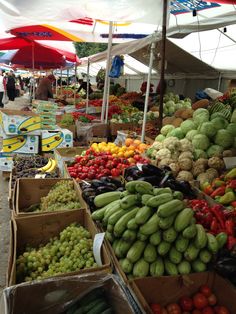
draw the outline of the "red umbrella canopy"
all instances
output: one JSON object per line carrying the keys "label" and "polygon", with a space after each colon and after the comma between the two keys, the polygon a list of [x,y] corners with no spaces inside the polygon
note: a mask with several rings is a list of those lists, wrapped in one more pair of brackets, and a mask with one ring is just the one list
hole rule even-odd
{"label": "red umbrella canopy", "polygon": [[59,49],[40,44],[34,41],[32,41],[18,37],[11,37],[13,38],[0,39],[0,50],[13,50],[18,49],[14,55],[12,56],[11,63],[16,64],[22,65],[27,68],[57,68],[65,65],[65,61],[80,63],[79,58],[73,53]]}

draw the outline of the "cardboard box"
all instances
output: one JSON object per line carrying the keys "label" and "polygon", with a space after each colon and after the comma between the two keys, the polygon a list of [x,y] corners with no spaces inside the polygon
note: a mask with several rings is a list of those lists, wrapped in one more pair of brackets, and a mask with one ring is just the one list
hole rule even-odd
{"label": "cardboard box", "polygon": [[40,123],[41,121],[40,116],[32,112],[29,112],[17,110],[1,109],[0,112],[0,119],[3,130],[7,135],[12,135],[27,134],[29,133],[35,135],[40,135],[41,124]]}
{"label": "cardboard box", "polygon": [[[74,123],[73,125],[67,126],[66,129],[72,132],[73,136],[73,139],[77,138],[76,137],[76,126]],[[63,128],[63,126],[59,123],[56,124],[61,128]]]}
{"label": "cardboard box", "polygon": [[[136,313],[132,308],[131,303],[124,291],[124,289],[117,279],[115,275],[101,273],[58,278],[54,278],[40,282],[36,282],[33,284],[25,283],[5,289],[3,293],[4,298],[2,314],[12,313],[17,314],[23,314],[42,313],[46,314],[59,313],[64,313],[68,308],[72,304],[89,292],[96,288],[104,289],[107,298],[113,309],[115,314],[129,314]],[[62,297],[59,299],[52,300],[48,302],[50,296],[56,293],[54,291],[58,291]],[[31,298],[27,298],[28,294]]]}
{"label": "cardboard box", "polygon": [[219,304],[227,306],[231,314],[236,313],[236,289],[231,283],[213,272],[205,272],[201,273],[197,273],[183,276],[177,276],[159,277],[157,278],[151,277],[136,279],[131,282],[131,287],[137,296],[145,312],[149,314],[153,314],[149,306],[150,303],[160,303],[163,307],[170,303],[178,302],[179,298],[183,296],[192,296],[199,289],[201,285],[206,284],[212,289],[218,300]]}
{"label": "cardboard box", "polygon": [[2,171],[11,172],[13,167],[13,157],[1,155],[0,153],[0,171]]}
{"label": "cardboard box", "polygon": [[134,129],[134,123],[110,123],[110,132],[112,136],[116,136],[117,135],[117,131],[126,130],[128,130],[133,131]]}
{"label": "cardboard box", "polygon": [[88,148],[89,147],[81,147],[77,146],[79,147],[61,148],[59,148],[55,149],[54,153],[54,157],[57,162],[57,164],[62,176],[66,175],[65,174],[65,166],[64,162],[67,161],[73,161],[76,155],[81,155],[82,152]]}
{"label": "cardboard box", "polygon": [[3,152],[7,152],[8,153],[10,152],[28,154],[37,154],[39,150],[39,136],[35,135],[21,135],[13,136],[3,135],[3,146],[2,148]]}
{"label": "cardboard box", "polygon": [[50,179],[46,178],[46,179],[25,178],[17,179],[16,188],[16,204],[14,212],[16,216],[21,216],[38,215],[50,213],[54,213],[57,215],[62,212],[67,211],[66,206],[64,210],[52,212],[26,212],[23,210],[34,204],[39,204],[41,197],[47,196],[52,187],[58,182],[68,180],[73,182],[75,191],[78,196],[81,207],[86,209],[87,205],[83,199],[81,193],[80,187],[79,186],[74,179]]}
{"label": "cardboard box", "polygon": [[[87,229],[91,233],[93,240],[98,231],[88,212],[84,209],[80,209],[81,210],[63,212],[56,215],[52,213],[37,215],[26,217],[16,217],[13,221],[14,246],[13,249],[13,262],[11,268],[11,275],[8,284],[10,286],[16,283],[16,260],[18,256],[24,252],[27,245],[34,247],[39,247],[39,245],[48,243],[51,238],[59,235],[59,233],[72,223],[77,222]],[[111,272],[111,264],[109,256],[104,244],[102,244],[101,251],[102,266],[86,269],[84,269],[61,275],[53,276],[54,277],[70,276],[85,273],[95,273],[99,271]]]}
{"label": "cardboard box", "polygon": [[92,123],[92,127],[93,137],[99,137],[103,138],[108,136],[109,131],[109,127],[108,124],[104,123]]}
{"label": "cardboard box", "polygon": [[72,132],[66,129],[58,129],[56,130],[42,130],[42,150],[43,152],[47,151],[51,151],[57,148],[66,147],[72,147],[73,145],[73,136]]}

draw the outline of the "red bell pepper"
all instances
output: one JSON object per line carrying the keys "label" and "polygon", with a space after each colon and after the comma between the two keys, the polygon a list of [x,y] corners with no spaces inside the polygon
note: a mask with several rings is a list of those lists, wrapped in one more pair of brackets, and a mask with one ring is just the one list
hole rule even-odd
{"label": "red bell pepper", "polygon": [[210,230],[213,234],[217,234],[218,228],[218,223],[216,218],[214,217],[212,220],[210,228]]}
{"label": "red bell pepper", "polygon": [[225,226],[225,232],[229,235],[234,236],[235,232],[235,223],[232,219],[228,219],[227,221],[226,219]]}
{"label": "red bell pepper", "polygon": [[209,207],[210,210],[217,220],[220,226],[220,228],[224,229],[225,227],[225,218],[220,205],[216,205],[212,207]]}
{"label": "red bell pepper", "polygon": [[226,187],[225,186],[221,186],[219,187],[210,194],[211,197],[214,198],[217,196],[222,196],[226,193],[225,192]]}
{"label": "red bell pepper", "polygon": [[213,193],[213,187],[212,189],[211,185],[207,185],[209,186],[204,187],[203,192],[208,195],[212,195],[210,194]]}
{"label": "red bell pepper", "polygon": [[235,208],[236,208],[236,201],[234,201],[230,203],[231,206]]}
{"label": "red bell pepper", "polygon": [[232,250],[235,246],[236,248],[236,238],[232,236],[228,236],[227,242],[227,246],[228,250]]}
{"label": "red bell pepper", "polygon": [[227,182],[227,187],[226,185],[227,188],[236,189],[236,180],[231,180]]}

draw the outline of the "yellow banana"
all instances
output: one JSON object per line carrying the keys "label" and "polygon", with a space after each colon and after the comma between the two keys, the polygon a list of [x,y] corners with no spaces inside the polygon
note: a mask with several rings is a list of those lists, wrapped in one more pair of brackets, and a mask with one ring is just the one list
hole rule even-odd
{"label": "yellow banana", "polygon": [[26,142],[26,138],[25,138],[22,136],[17,136],[15,137],[3,139],[3,152],[11,152],[19,150],[20,148],[24,146]]}
{"label": "yellow banana", "polygon": [[46,172],[49,168],[50,170],[50,168],[52,165],[52,161],[53,160],[49,159],[47,164],[46,165],[42,167],[37,169],[38,170],[44,172]]}
{"label": "yellow banana", "polygon": [[57,165],[57,164],[56,160],[52,159],[51,160],[52,165],[51,166],[46,172],[50,172],[54,171]]}
{"label": "yellow banana", "polygon": [[45,138],[44,136],[42,139],[42,145],[46,145],[56,142],[58,142],[63,139],[63,133],[61,132],[57,132],[59,133],[54,133],[54,134],[50,136]]}
{"label": "yellow banana", "polygon": [[32,116],[34,117],[30,117],[22,122],[18,127],[18,130],[22,133],[30,132],[35,130],[39,130],[41,127],[41,120],[39,116]]}
{"label": "yellow banana", "polygon": [[60,145],[63,140],[63,138],[62,137],[55,140],[54,137],[50,137],[52,141],[47,143],[46,143],[44,139],[42,139],[42,151],[51,151]]}

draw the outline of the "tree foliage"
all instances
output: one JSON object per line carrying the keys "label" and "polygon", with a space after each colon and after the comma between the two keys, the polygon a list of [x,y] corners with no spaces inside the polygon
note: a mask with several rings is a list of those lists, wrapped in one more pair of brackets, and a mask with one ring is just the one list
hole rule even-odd
{"label": "tree foliage", "polygon": [[74,42],[74,47],[75,45],[76,52],[79,58],[81,58],[89,56],[95,54],[99,52],[101,52],[107,49],[107,44],[100,43],[96,43],[78,42]]}

